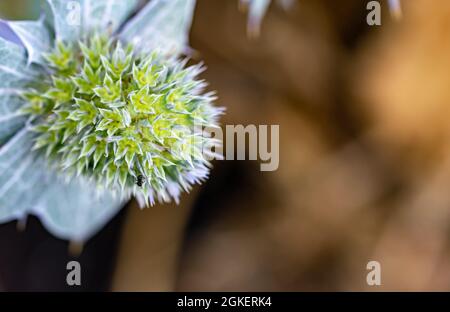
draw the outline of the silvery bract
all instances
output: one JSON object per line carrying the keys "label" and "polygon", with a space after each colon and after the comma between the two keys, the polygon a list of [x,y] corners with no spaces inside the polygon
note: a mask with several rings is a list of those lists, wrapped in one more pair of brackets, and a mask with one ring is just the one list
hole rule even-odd
{"label": "silvery bract", "polygon": [[[49,231],[59,238],[84,241],[94,234],[123,207],[124,198],[106,190],[101,193],[83,173],[76,178],[65,178],[36,151],[35,115],[24,115],[24,107],[30,108],[30,103],[36,103],[30,90],[41,90],[39,86],[47,81],[52,88],[45,90],[47,96],[43,101],[59,104],[58,99],[65,94],[58,93],[58,88],[72,88],[61,79],[53,77],[48,66],[49,58],[65,46],[79,45],[83,51],[85,58],[89,60],[89,38],[93,33],[106,32],[125,44],[129,44],[142,54],[158,51],[158,60],[165,55],[173,59],[188,50],[188,36],[196,0],[152,0],[130,20],[130,16],[138,9],[138,0],[79,0],[75,1],[57,0],[47,0],[45,4],[45,15],[37,21],[0,21],[0,222],[22,219],[31,214],[38,216]],[[104,57],[100,61],[103,67],[100,86],[95,89],[96,101],[108,106],[110,88],[122,78],[115,77],[115,61],[122,62],[122,56],[130,56],[115,43],[109,59]],[[135,57],[122,71],[130,75],[137,75],[148,69],[143,61]],[[147,85],[141,85],[141,93],[131,90],[131,84],[127,90],[129,98],[141,99],[153,94]],[[81,110],[91,105],[80,96],[72,108]],[[77,80],[76,75],[70,79],[79,88],[75,92],[83,91],[83,80]],[[202,101],[197,84],[193,101]],[[92,68],[83,67],[81,75],[88,75]],[[164,190],[168,192],[179,192],[176,185]],[[118,100],[112,111],[122,111]],[[182,68],[178,68],[168,65],[169,70],[182,72]],[[75,121],[83,118],[83,114],[71,117]],[[54,130],[58,128],[58,124],[46,125]],[[105,110],[99,110],[101,117],[109,113]],[[55,119],[59,112],[55,110],[51,114]],[[187,184],[195,182],[196,177],[191,177],[192,181],[186,181]],[[199,178],[203,178],[207,172],[206,168]],[[127,157],[127,161],[133,161],[132,155]],[[83,152],[93,154],[94,149]],[[127,120],[130,116],[120,115]],[[198,66],[194,70],[198,75]]]}

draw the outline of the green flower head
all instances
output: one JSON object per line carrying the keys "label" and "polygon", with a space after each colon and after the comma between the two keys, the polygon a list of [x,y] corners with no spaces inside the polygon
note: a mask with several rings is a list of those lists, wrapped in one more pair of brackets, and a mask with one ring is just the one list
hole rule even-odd
{"label": "green flower head", "polygon": [[209,163],[202,155],[203,147],[216,144],[212,139],[201,135],[202,127],[217,126],[217,118],[221,111],[210,104],[215,99],[213,93],[202,94],[207,83],[195,78],[202,70],[202,65],[186,66],[186,61],[166,57],[157,51],[150,53],[139,53],[131,44],[125,45],[117,40],[96,35],[72,45],[58,42],[54,51],[45,55],[49,75],[23,95],[27,101],[21,112],[31,115],[31,123],[36,135],[34,149],[42,152],[55,168],[70,177],[84,176],[95,181],[100,188],[112,189],[125,196],[134,195],[144,204],[153,203],[155,196],[163,201],[177,200],[181,189],[188,191],[191,184],[198,183],[207,176]]}
{"label": "green flower head", "polygon": [[88,239],[118,212],[130,197],[135,196],[142,206],[179,199],[180,194],[207,177],[210,164],[203,154],[221,143],[201,131],[206,127],[217,127],[218,118],[222,110],[213,106],[214,93],[205,91],[207,83],[197,77],[203,70],[203,65],[189,65],[184,56],[189,51],[188,38],[196,0],[152,0],[144,6],[137,0],[74,0],[69,3],[65,0],[45,0],[43,17],[35,21],[0,21],[0,223],[25,218],[29,213],[38,216],[49,231],[58,237],[82,241]]}

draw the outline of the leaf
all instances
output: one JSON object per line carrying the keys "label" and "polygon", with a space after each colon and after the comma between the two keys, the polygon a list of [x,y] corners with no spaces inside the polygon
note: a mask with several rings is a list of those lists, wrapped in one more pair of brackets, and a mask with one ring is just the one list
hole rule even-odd
{"label": "leaf", "polygon": [[143,51],[149,51],[158,49],[162,52],[172,54],[176,54],[184,52],[188,49],[188,39],[191,26],[196,0],[152,0],[136,17],[126,24],[119,37],[125,41],[130,42],[137,46]]}
{"label": "leaf", "polygon": [[33,144],[32,135],[28,130],[24,129],[19,132],[5,145],[0,150],[0,222],[6,222],[23,218],[29,214],[36,215],[50,232],[58,238],[82,241],[87,240],[107,223],[122,207],[123,203],[120,199],[114,198],[108,193],[97,195],[91,185],[87,182],[79,179],[75,182],[67,184],[48,167],[44,159],[36,156],[29,152]]}
{"label": "leaf", "polygon": [[25,48],[2,38],[0,38],[0,146],[10,137],[23,126],[25,119],[18,111],[25,102],[20,96],[20,94],[27,83],[37,76],[37,72],[31,67],[25,66],[27,65]]}
{"label": "leaf", "polygon": [[137,7],[139,0],[74,0],[70,1],[64,0],[46,0],[47,5],[48,17],[49,22],[54,28],[57,40],[73,42],[84,36],[88,35],[92,30],[103,31],[108,31],[115,32],[121,26]]}
{"label": "leaf", "polygon": [[14,32],[8,24],[8,23],[2,20],[0,20],[0,38],[2,38],[6,40],[14,43],[20,46],[23,46],[23,44],[20,39]]}
{"label": "leaf", "polygon": [[11,28],[24,45],[27,51],[28,55],[28,64],[35,63],[44,63],[43,54],[49,51],[51,47],[52,42],[50,33],[45,24],[43,18],[36,21],[8,21],[7,23]]}

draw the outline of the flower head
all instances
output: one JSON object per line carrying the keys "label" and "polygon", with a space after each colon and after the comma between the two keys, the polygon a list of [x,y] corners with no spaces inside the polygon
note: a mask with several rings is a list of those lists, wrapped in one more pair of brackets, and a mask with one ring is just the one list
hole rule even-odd
{"label": "flower head", "polygon": [[202,146],[218,144],[197,130],[207,126],[216,126],[220,110],[212,106],[214,93],[203,94],[206,83],[196,78],[202,70],[202,65],[186,66],[186,61],[166,57],[157,51],[149,54],[137,52],[131,44],[125,46],[120,41],[97,35],[72,45],[59,42],[53,51],[45,55],[48,76],[22,96],[28,101],[21,111],[31,116],[33,129],[36,133],[34,149],[39,151],[49,159],[53,167],[71,177],[83,176],[95,181],[98,186],[114,190],[123,196],[136,195],[142,203],[153,203],[155,196],[161,200],[168,201],[171,197],[177,200],[181,189],[188,190],[191,184],[198,182],[206,177],[209,164],[202,154]]}
{"label": "flower head", "polygon": [[202,143],[217,144],[195,129],[210,124],[215,126],[220,110],[212,106],[214,95],[203,91],[206,83],[196,78],[202,69],[202,65],[190,66],[179,57],[190,51],[188,41],[196,0],[153,0],[142,6],[140,0],[73,0],[44,0],[42,4],[44,9],[40,19],[32,21],[0,21],[0,223],[23,218],[30,214],[38,216],[46,228],[57,237],[79,241],[85,241],[105,225],[125,204],[125,200],[134,194],[143,206],[157,199],[164,201],[177,200],[181,191],[202,180],[208,174],[208,163],[200,153]]}

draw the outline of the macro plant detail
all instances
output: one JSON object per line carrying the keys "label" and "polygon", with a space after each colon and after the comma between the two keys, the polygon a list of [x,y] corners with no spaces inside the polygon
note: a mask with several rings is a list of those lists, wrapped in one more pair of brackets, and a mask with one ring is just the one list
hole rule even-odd
{"label": "macro plant detail", "polygon": [[[133,194],[142,206],[159,201],[178,200],[180,193],[205,179],[209,171],[209,164],[202,155],[202,147],[220,144],[195,130],[200,127],[215,126],[222,109],[213,107],[214,93],[203,91],[208,84],[196,77],[203,71],[203,65],[188,66],[188,37],[196,0],[153,0],[141,8],[138,0],[77,0],[74,6],[63,0],[45,0],[43,16],[37,21],[0,21],[0,222],[25,219],[28,214],[36,215],[50,232],[60,238],[83,242],[93,235],[121,209]],[[69,10],[78,7],[80,15],[79,23],[69,18],[77,15]]]}
{"label": "macro plant detail", "polygon": [[207,175],[209,163],[203,156],[203,148],[215,146],[220,143],[195,131],[204,127],[216,127],[218,117],[221,111],[210,104],[215,98],[212,92],[204,94],[205,82],[195,78],[203,69],[201,65],[186,67],[186,61],[180,61],[175,58],[168,58],[156,51],[149,54],[136,52],[132,44],[124,45],[119,41],[109,40],[105,37],[93,36],[89,40],[78,42],[72,46],[59,42],[55,50],[45,56],[50,75],[43,83],[22,95],[28,103],[20,110],[31,118],[30,124],[36,135],[34,149],[42,152],[57,172],[64,172],[66,177],[75,178],[81,175],[91,180],[101,188],[112,190],[122,197],[136,196],[142,206],[154,204],[156,197],[161,201],[178,200],[181,190],[189,191],[190,185],[201,182]]}
{"label": "macro plant detail", "polygon": [[[60,238],[83,241],[92,236],[122,208],[126,200],[135,195],[142,207],[158,201],[178,200],[180,193],[207,178],[209,165],[202,152],[221,143],[197,131],[198,127],[216,127],[222,110],[213,106],[214,94],[205,91],[207,84],[197,77],[203,69],[202,65],[188,66],[186,57],[190,52],[188,40],[196,0],[152,0],[142,7],[139,0],[75,0],[69,2],[78,4],[79,19],[67,19],[73,15],[66,0],[45,0],[43,17],[35,21],[0,21],[0,222],[25,219],[30,214],[38,216],[47,229]],[[249,10],[249,32],[257,35],[261,21],[271,0],[240,0]],[[391,10],[400,10],[400,0],[389,0]],[[287,9],[294,0],[278,0]]]}

